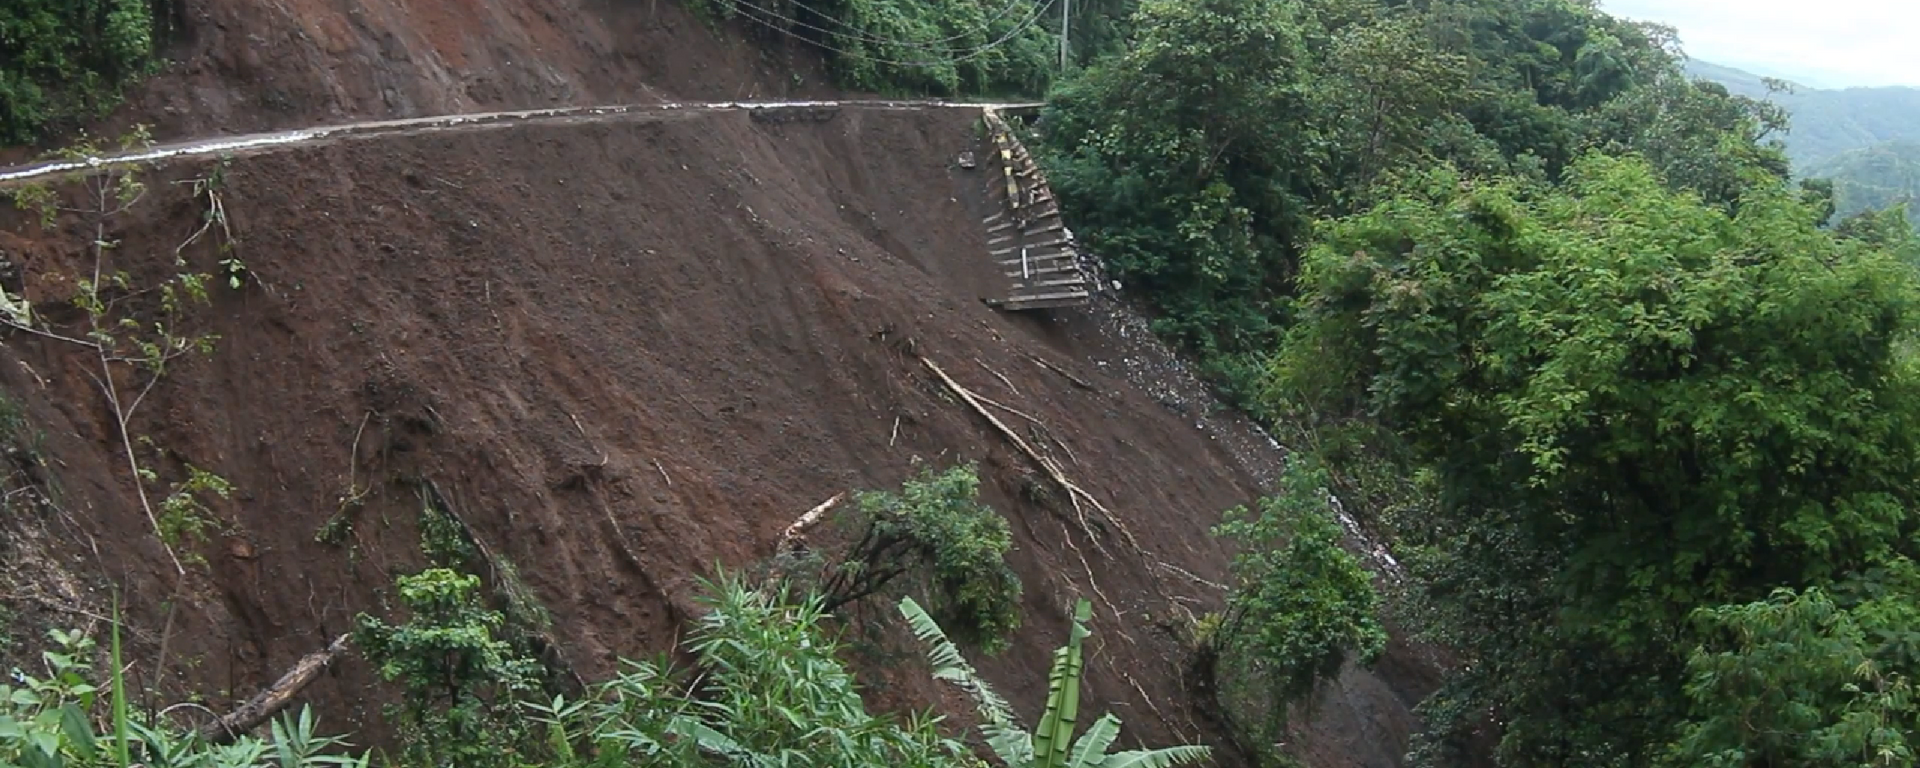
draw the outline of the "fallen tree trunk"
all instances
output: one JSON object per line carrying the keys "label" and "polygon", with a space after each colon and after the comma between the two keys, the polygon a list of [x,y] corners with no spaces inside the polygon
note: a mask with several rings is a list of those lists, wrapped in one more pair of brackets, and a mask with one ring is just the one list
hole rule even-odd
{"label": "fallen tree trunk", "polygon": [[841,491],[804,514],[784,530],[776,555],[795,552],[805,545],[805,532],[820,521],[824,513],[842,501],[847,495]]}
{"label": "fallen tree trunk", "polygon": [[302,689],[320,675],[347,647],[351,635],[342,634],[324,649],[307,655],[299,660],[293,667],[273,684],[226,715],[200,727],[197,732],[202,741],[212,744],[224,744],[231,743],[284,710]]}

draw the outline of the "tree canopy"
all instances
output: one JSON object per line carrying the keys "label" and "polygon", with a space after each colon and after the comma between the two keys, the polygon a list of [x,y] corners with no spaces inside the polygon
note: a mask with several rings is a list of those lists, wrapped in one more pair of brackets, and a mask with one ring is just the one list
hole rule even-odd
{"label": "tree canopy", "polygon": [[[1785,754],[1809,745],[1769,746],[1769,728],[1725,722],[1724,706],[1775,692],[1762,685],[1799,685],[1836,703],[1810,712],[1768,712],[1811,728],[1850,729],[1853,707],[1905,708],[1907,704],[1848,700],[1831,669],[1782,666],[1752,633],[1790,633],[1810,657],[1824,644],[1845,643],[1880,666],[1874,676],[1903,681],[1912,663],[1896,646],[1853,637],[1887,629],[1886,614],[1912,615],[1912,596],[1884,593],[1892,574],[1910,574],[1915,527],[1913,482],[1920,474],[1920,385],[1910,353],[1919,295],[1911,267],[1873,244],[1820,230],[1816,211],[1784,185],[1750,189],[1733,212],[1667,187],[1645,159],[1594,154],[1576,161],[1558,186],[1432,170],[1374,209],[1325,224],[1303,262],[1299,319],[1275,365],[1277,395],[1337,412],[1361,413],[1391,429],[1438,478],[1436,515],[1398,532],[1420,553],[1427,590],[1450,607],[1438,628],[1469,657],[1468,671],[1433,706],[1442,740],[1468,732],[1491,707],[1503,727],[1502,754],[1513,764],[1650,765],[1670,743],[1678,755]],[[1783,616],[1826,609],[1841,619]],[[1780,599],[1776,590],[1817,590]]]}

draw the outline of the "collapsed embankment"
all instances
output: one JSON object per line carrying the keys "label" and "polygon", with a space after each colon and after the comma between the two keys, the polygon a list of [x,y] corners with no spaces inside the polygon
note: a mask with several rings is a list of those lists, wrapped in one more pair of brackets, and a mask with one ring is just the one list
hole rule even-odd
{"label": "collapsed embankment", "polygon": [[[1152,744],[1211,738],[1188,703],[1178,617],[1218,606],[1229,552],[1208,531],[1223,509],[1257,497],[1260,473],[1185,416],[1076,353],[1075,338],[1040,319],[999,316],[977,300],[995,284],[981,229],[965,201],[982,183],[951,160],[976,142],[971,114],[843,110],[819,122],[757,122],[744,113],[674,114],[315,143],[237,159],[224,172],[223,197],[250,281],[238,292],[221,285],[187,321],[220,337],[213,355],[178,360],[132,423],[167,480],[194,464],[233,481],[234,499],[211,506],[225,531],[197,550],[207,561],[178,578],[134,497],[114,421],[89,373],[98,362],[77,344],[13,333],[0,354],[0,386],[26,417],[51,501],[7,539],[21,563],[74,576],[54,584],[13,572],[14,609],[54,623],[99,603],[109,585],[125,594],[142,676],[161,664],[166,686],[242,697],[382,603],[393,575],[421,567],[416,480],[432,481],[464,521],[550,611],[561,657],[587,678],[675,643],[700,576],[767,557],[781,530],[803,511],[840,491],[896,485],[919,459],[980,462],[984,499],[1012,520],[1025,623],[1008,651],[981,668],[1025,712],[1036,711],[1072,596],[1097,600],[1086,696],[1125,718],[1128,736]],[[1351,671],[1326,696],[1307,749],[1314,765],[1389,765],[1398,760],[1419,682]],[[71,214],[48,230],[11,211],[0,222],[0,250],[18,272],[3,277],[55,323],[77,322],[68,302],[91,267],[92,228]],[[147,198],[108,224],[119,266],[140,281],[162,275],[204,211],[186,181],[209,174],[205,163],[155,170]],[[923,355],[966,386],[1037,419],[1068,474],[1115,513],[1083,523],[1026,459],[928,372]],[[377,733],[368,669],[348,661],[306,692],[336,727]],[[863,681],[890,705],[925,705],[943,696],[917,664],[862,656]],[[209,269],[205,241],[186,252]]]}

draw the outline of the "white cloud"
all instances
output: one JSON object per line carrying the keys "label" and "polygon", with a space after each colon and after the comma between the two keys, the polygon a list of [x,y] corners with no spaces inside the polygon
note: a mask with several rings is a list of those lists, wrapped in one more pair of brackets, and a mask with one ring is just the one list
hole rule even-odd
{"label": "white cloud", "polygon": [[1776,70],[1765,74],[1796,74],[1833,86],[1920,85],[1920,47],[1913,43],[1920,35],[1920,3],[1907,0],[1602,0],[1602,8],[1613,15],[1668,24],[1678,29],[1683,45],[1691,56],[1716,63]]}

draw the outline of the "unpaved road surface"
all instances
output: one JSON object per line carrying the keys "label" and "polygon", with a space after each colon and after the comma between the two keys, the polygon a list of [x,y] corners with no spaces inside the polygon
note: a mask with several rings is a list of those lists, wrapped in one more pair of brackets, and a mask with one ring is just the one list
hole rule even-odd
{"label": "unpaved road surface", "polygon": [[992,103],[927,100],[819,100],[793,101],[672,102],[656,104],[579,107],[434,116],[364,122],[180,142],[80,160],[43,161],[0,170],[0,185],[26,182],[71,172],[118,165],[162,162],[179,158],[248,154],[342,139],[417,135],[436,131],[459,131],[560,123],[659,119],[668,116],[743,111],[859,109],[873,111],[963,110],[1035,108],[1039,103]]}

